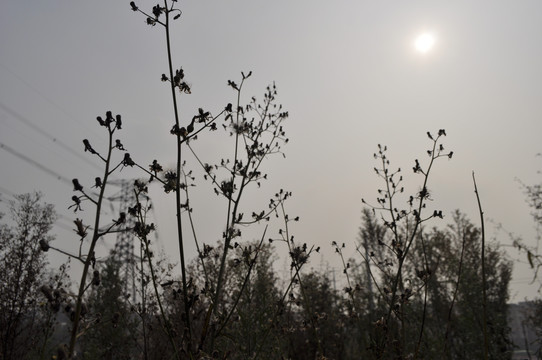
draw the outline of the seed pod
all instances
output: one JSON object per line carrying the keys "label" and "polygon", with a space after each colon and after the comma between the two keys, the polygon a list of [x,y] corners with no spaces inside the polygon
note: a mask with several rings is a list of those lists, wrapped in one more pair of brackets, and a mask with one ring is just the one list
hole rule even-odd
{"label": "seed pod", "polygon": [[97,286],[99,286],[101,282],[101,279],[100,274],[98,270],[94,270],[93,274],[92,285]]}
{"label": "seed pod", "polygon": [[45,241],[47,240],[41,239],[39,242],[40,247],[42,251],[47,252],[49,249],[50,248],[47,242]]}

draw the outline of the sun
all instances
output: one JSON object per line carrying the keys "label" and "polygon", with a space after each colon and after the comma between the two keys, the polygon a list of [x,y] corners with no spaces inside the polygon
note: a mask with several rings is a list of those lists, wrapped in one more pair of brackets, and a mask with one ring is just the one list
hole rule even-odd
{"label": "sun", "polygon": [[429,32],[425,32],[417,36],[416,40],[415,38],[414,46],[417,51],[423,54],[430,52],[434,46],[436,42],[436,40],[435,35]]}

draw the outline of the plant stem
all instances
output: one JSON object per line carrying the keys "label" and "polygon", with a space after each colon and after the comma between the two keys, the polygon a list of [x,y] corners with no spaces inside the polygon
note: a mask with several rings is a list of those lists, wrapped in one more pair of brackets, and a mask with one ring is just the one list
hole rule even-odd
{"label": "plant stem", "polygon": [[[226,258],[231,240],[236,213],[238,201],[236,201],[234,207],[233,214],[231,210],[233,199],[233,193],[235,185],[236,172],[235,169],[237,164],[238,154],[239,131],[236,131],[234,154],[234,159],[233,163],[234,169],[232,172],[232,189],[228,199],[228,203],[227,218],[225,234],[225,242],[218,276],[216,292],[214,299],[214,310],[215,314],[218,309],[217,303],[221,293],[224,274]],[[241,83],[238,90],[237,99],[236,124],[239,128],[239,111],[242,81]],[[238,196],[239,201],[240,196],[243,189],[241,186]]]}
{"label": "plant stem", "polygon": [[[218,305],[222,290],[226,265],[226,260],[232,238],[234,234],[234,227],[236,220],[238,206],[245,186],[244,177],[243,179],[238,192],[237,198],[234,202],[233,195],[235,186],[236,174],[236,169],[238,157],[238,153],[239,131],[236,132],[233,166],[231,184],[232,182],[232,189],[228,196],[228,206],[226,224],[224,247],[220,263],[220,266],[217,281],[216,290],[211,304],[212,310],[212,314],[216,315],[219,309]],[[242,81],[237,90],[236,124],[238,129],[239,125],[240,110],[239,110],[242,84],[244,83]],[[216,335],[214,329],[211,333],[210,347],[213,348]],[[204,327],[207,328],[210,317],[208,317]],[[232,202],[233,204],[233,211],[232,208]]]}
{"label": "plant stem", "polygon": [[260,241],[256,250],[256,254],[250,264],[246,275],[238,295],[235,300],[226,317],[222,325],[215,334],[218,336],[226,326],[230,319],[238,304],[240,299],[243,294],[250,277],[253,268],[256,263],[260,250],[261,252],[263,242],[267,231],[268,225],[266,225]]}
{"label": "plant stem", "polygon": [[[393,303],[395,299],[397,292],[398,287],[402,272],[402,267],[410,248],[414,241],[419,227],[421,224],[421,214],[424,207],[424,197],[420,195],[420,200],[418,205],[417,216],[415,220],[414,228],[411,233],[408,240],[406,247],[402,255],[399,260],[398,269],[394,281],[392,291],[392,295],[388,312],[387,319],[386,323],[390,323],[389,322],[393,308]],[[432,155],[427,171],[425,173],[422,191],[427,189],[427,185],[429,177],[430,172],[435,159],[436,159],[434,155]],[[434,154],[437,142],[435,140],[433,148],[432,154]]]}
{"label": "plant stem", "polygon": [[106,157],[104,174],[96,207],[94,228],[93,235],[88,253],[85,261],[78,292],[75,312],[68,351],[68,359],[73,357],[81,314],[82,302],[86,286],[85,286],[89,268],[94,258],[94,250],[97,242],[101,235],[100,234],[99,230],[101,211],[105,190],[110,172],[109,171],[112,151],[114,147],[113,144],[113,135],[114,129],[109,129],[109,138],[107,158]]}
{"label": "plant stem", "polygon": [[146,287],[144,269],[144,257],[143,242],[140,245],[140,260],[141,292],[141,315],[142,321],[143,343],[143,355],[145,360],[148,360],[148,345],[147,324],[146,317],[147,313],[146,308]]}
{"label": "plant stem", "polygon": [[482,301],[483,309],[483,324],[484,346],[484,359],[487,360],[489,355],[489,342],[487,330],[487,305],[486,282],[485,259],[485,236],[484,219],[483,212],[479,195],[475,178],[474,172],[473,170],[472,175],[476,197],[480,214],[481,222],[481,231],[482,241],[481,245],[482,277],[482,289],[483,297]]}
{"label": "plant stem", "polygon": [[[183,233],[181,217],[181,204],[180,185],[181,177],[182,151],[181,134],[177,131],[176,137],[177,147],[176,178],[175,190],[176,206],[176,214],[178,238],[181,266],[182,280],[183,298],[185,314],[186,327],[188,330],[188,342],[187,346],[189,355],[191,352],[191,332],[189,308],[185,258],[184,253],[184,248]],[[165,26],[167,51],[169,72],[171,81],[171,89],[176,128],[180,130],[180,123],[175,89],[171,51],[171,45],[169,27],[170,14],[168,8],[167,0],[164,0],[164,3],[166,11],[166,19]]]}
{"label": "plant stem", "polygon": [[[142,240],[145,246],[145,257],[147,258],[148,264],[150,270],[153,287],[159,308],[161,317],[164,324],[163,328],[170,341],[172,347],[178,360],[180,359],[178,350],[173,335],[172,335],[170,323],[167,318],[165,313],[158,289],[158,286],[156,282],[156,277],[153,266],[152,262],[151,253],[149,246],[149,242],[146,235],[144,235],[141,240]],[[144,224],[144,221],[141,214],[139,214],[141,223]],[[139,202],[139,198],[137,201]]]}
{"label": "plant stem", "polygon": [[[421,216],[424,205],[424,201],[425,197],[420,193],[417,213],[415,217],[414,227],[410,235],[406,234],[408,238],[405,249],[399,258],[398,267],[393,283],[392,290],[392,295],[389,304],[388,312],[386,318],[386,324],[389,326],[399,285],[402,284],[402,268],[410,248],[414,241],[419,228],[423,220]],[[431,158],[427,170],[423,172],[424,176],[424,180],[421,192],[427,192],[427,185],[430,173],[435,160],[438,156],[435,153],[439,136],[433,142],[433,147],[431,153]],[[392,221],[394,221],[393,212],[393,207],[389,206],[389,210],[392,216]],[[400,240],[397,232],[393,232],[398,242]],[[405,343],[404,335],[401,343]],[[387,341],[387,335],[386,333],[384,340]],[[391,195],[388,187],[388,193]],[[391,203],[391,196],[390,197],[390,205]]]}

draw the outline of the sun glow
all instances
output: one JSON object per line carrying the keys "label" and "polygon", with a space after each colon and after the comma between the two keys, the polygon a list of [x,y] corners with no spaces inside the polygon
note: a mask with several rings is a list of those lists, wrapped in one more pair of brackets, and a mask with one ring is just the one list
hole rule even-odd
{"label": "sun glow", "polygon": [[414,46],[417,51],[423,54],[427,53],[434,47],[436,40],[435,36],[431,33],[427,32],[419,35],[416,39],[414,43]]}

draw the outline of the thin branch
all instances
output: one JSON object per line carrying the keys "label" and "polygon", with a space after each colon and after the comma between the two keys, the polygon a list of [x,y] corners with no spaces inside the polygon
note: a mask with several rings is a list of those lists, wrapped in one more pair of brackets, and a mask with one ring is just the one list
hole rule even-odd
{"label": "thin branch", "polygon": [[236,309],[239,301],[244,292],[246,286],[250,277],[253,268],[256,263],[259,253],[261,250],[262,246],[268,226],[266,225],[254,257],[250,264],[246,275],[239,293],[226,317],[221,326],[216,333],[216,336],[219,336],[222,331],[227,325],[233,313]]}

